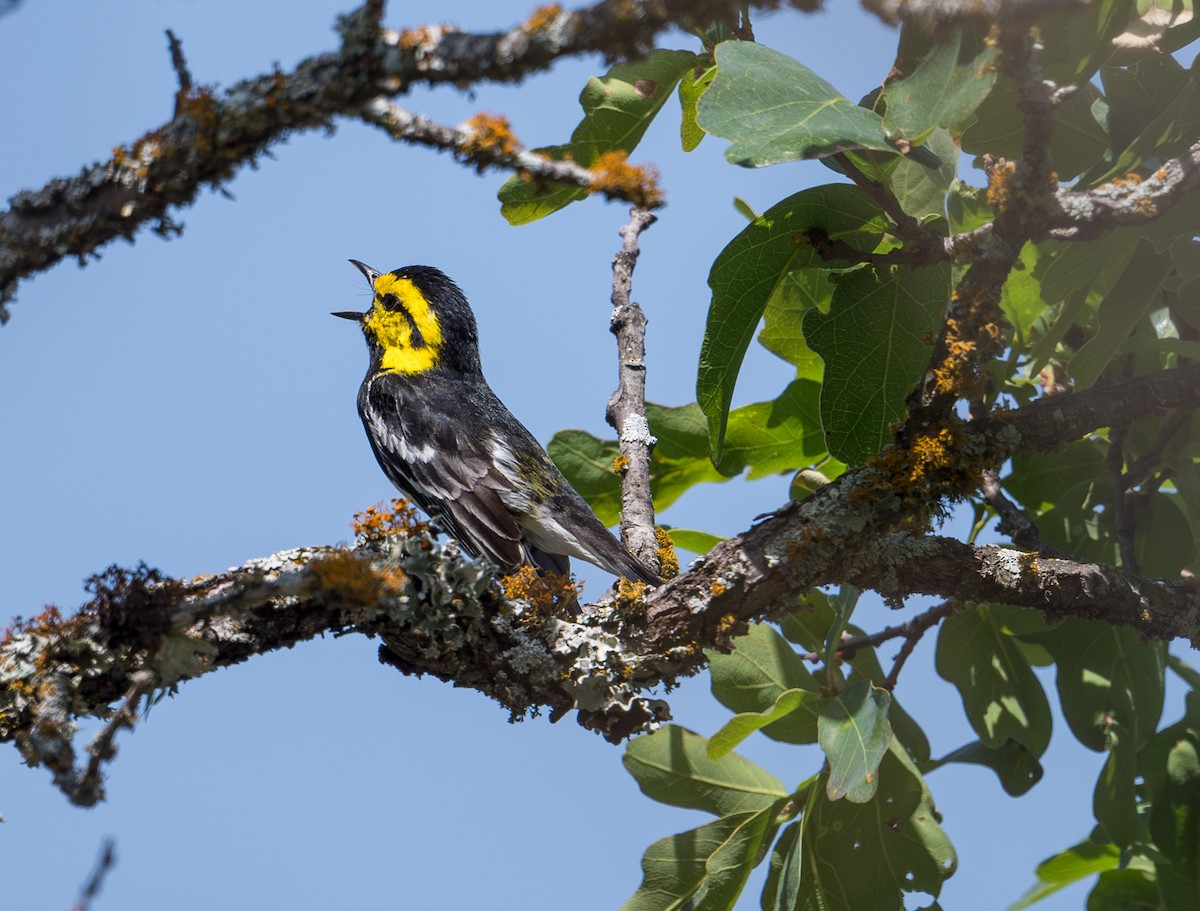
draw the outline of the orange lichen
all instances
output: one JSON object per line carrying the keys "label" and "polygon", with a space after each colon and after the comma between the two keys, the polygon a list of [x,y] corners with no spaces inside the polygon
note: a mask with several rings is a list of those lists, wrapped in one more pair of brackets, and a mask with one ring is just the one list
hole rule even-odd
{"label": "orange lichen", "polygon": [[539,626],[549,619],[573,611],[577,606],[582,586],[569,575],[565,576],[550,572],[540,572],[533,566],[523,565],[514,572],[499,579],[505,598],[510,601],[519,600],[528,602],[530,609],[523,612],[517,622],[526,628]]}
{"label": "orange lichen", "polygon": [[481,112],[468,120],[464,126],[468,135],[459,151],[460,156],[482,168],[499,157],[511,157],[522,151],[523,146],[512,131],[510,123],[505,116]]}
{"label": "orange lichen", "polygon": [[744,624],[736,616],[731,613],[726,613],[720,617],[717,623],[715,639],[715,643],[719,649],[722,646],[728,647],[730,641]]}
{"label": "orange lichen", "polygon": [[679,558],[669,532],[665,528],[655,527],[657,550],[656,554],[659,562],[659,574],[665,580],[669,580],[678,576],[680,568]]}
{"label": "orange lichen", "polygon": [[642,617],[646,611],[646,593],[650,587],[644,582],[630,582],[627,578],[617,581],[617,609],[625,617],[632,619]]}
{"label": "orange lichen", "polygon": [[626,454],[618,454],[613,460],[613,470],[615,474],[621,475],[625,473],[630,466],[630,460]]}
{"label": "orange lichen", "polygon": [[326,600],[341,601],[356,604],[372,604],[378,601],[383,589],[383,583],[376,573],[370,559],[347,550],[342,549],[309,563],[309,570],[313,577],[312,587]]}
{"label": "orange lichen", "polygon": [[534,33],[543,31],[551,25],[562,14],[562,6],[556,2],[536,8],[520,28],[527,33]]}
{"label": "orange lichen", "polygon": [[392,535],[412,536],[428,531],[428,523],[416,519],[416,512],[407,499],[400,498],[392,500],[387,507],[382,503],[373,505],[364,511],[355,513],[351,527],[357,536],[361,536],[371,541],[380,541]]}
{"label": "orange lichen", "polygon": [[710,593],[715,597],[718,597],[726,593],[728,587],[722,580],[715,579],[710,582],[709,589]]}
{"label": "orange lichen", "polygon": [[422,49],[431,44],[441,31],[441,26],[419,26],[415,28],[406,28],[401,31],[397,40],[397,46],[401,51],[410,52]]}
{"label": "orange lichen", "polygon": [[648,165],[631,165],[628,160],[628,153],[623,150],[611,150],[600,155],[590,170],[594,177],[592,192],[603,192],[606,196],[624,199],[644,208],[653,208],[662,204],[663,194],[657,184],[658,176],[656,169]]}
{"label": "orange lichen", "polygon": [[998,213],[1003,211],[1011,201],[1011,189],[1012,181],[1016,168],[1016,163],[1011,161],[1000,161],[988,171],[987,203]]}

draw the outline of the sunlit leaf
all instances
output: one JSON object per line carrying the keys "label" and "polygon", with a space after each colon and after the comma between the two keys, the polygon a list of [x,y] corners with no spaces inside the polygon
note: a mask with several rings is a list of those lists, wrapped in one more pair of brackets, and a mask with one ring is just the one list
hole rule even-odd
{"label": "sunlit leaf", "polygon": [[849,149],[893,150],[883,133],[881,117],[842,96],[834,87],[798,61],[755,42],[726,41],[716,47],[717,77],[700,102],[699,123],[706,131],[732,141],[725,158],[738,165],[757,167],[788,161],[826,156]]}

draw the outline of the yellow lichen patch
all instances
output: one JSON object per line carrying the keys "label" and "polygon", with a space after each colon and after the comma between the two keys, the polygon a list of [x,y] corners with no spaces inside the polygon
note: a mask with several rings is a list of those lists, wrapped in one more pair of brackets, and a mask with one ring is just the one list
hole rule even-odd
{"label": "yellow lichen patch", "polygon": [[716,597],[723,595],[727,592],[728,586],[722,581],[718,579],[713,579],[709,586],[710,594]]}
{"label": "yellow lichen patch", "polygon": [[352,528],[356,535],[364,537],[372,541],[379,541],[393,535],[411,536],[428,530],[428,524],[417,520],[416,512],[407,499],[392,499],[388,506],[381,503],[373,505],[364,511],[355,513]]}
{"label": "yellow lichen patch", "polygon": [[507,600],[519,600],[528,602],[530,609],[523,613],[517,621],[524,627],[538,626],[548,618],[562,615],[577,606],[582,587],[568,575],[564,576],[550,572],[539,572],[534,566],[524,565],[511,574],[501,577],[500,584]]}
{"label": "yellow lichen patch", "polygon": [[616,606],[622,611],[639,610],[644,608],[644,597],[649,587],[644,583],[621,578],[616,585]]}
{"label": "yellow lichen patch", "polygon": [[664,528],[656,527],[655,532],[657,547],[657,555],[659,563],[659,574],[665,580],[669,580],[678,576],[680,568],[679,558],[669,532]]}
{"label": "yellow lichen patch", "polygon": [[522,30],[529,33],[541,32],[551,25],[562,13],[562,6],[556,2],[536,8],[526,21],[521,26]]}
{"label": "yellow lichen patch", "polygon": [[1016,163],[1011,161],[1000,161],[988,172],[987,202],[998,214],[1008,206],[1011,201],[1012,178],[1016,169]]}
{"label": "yellow lichen patch", "polygon": [[594,176],[592,191],[624,199],[646,208],[658,207],[663,202],[662,193],[657,184],[658,174],[652,166],[632,165],[628,162],[628,153],[622,150],[612,150],[601,154],[590,170]]}
{"label": "yellow lichen patch", "polygon": [[313,578],[311,587],[327,601],[340,601],[357,604],[372,604],[378,602],[383,586],[370,560],[347,550],[338,550],[328,556],[312,561],[308,567]]}
{"label": "yellow lichen patch", "polygon": [[504,116],[481,112],[468,120],[464,125],[467,136],[460,150],[461,157],[476,164],[481,168],[499,157],[511,157],[522,151],[523,145],[512,131],[509,120]]}
{"label": "yellow lichen patch", "polygon": [[626,454],[618,454],[613,460],[613,469],[614,473],[621,475],[625,473],[630,466],[630,460]]}

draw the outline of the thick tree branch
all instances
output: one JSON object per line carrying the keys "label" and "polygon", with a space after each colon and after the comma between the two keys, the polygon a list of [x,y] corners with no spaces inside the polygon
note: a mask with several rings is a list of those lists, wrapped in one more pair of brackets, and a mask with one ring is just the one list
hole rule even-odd
{"label": "thick tree branch", "polygon": [[[13,740],[30,764],[46,764],[66,791],[83,799],[100,799],[98,787],[79,795],[73,736],[77,717],[113,718],[109,705],[146,688],[173,690],[182,680],[332,631],[379,635],[386,644],[381,656],[408,674],[422,672],[489,694],[518,715],[546,706],[556,717],[576,708],[581,722],[615,741],[670,715],[661,701],[638,695],[704,666],[704,648],[726,649],[749,620],[776,619],[796,609],[798,596],[815,585],[848,582],[895,599],[922,592],[951,600],[1000,602],[1135,627],[1148,636],[1200,642],[1200,592],[1188,585],[1146,580],[1115,568],[920,535],[921,516],[926,523],[946,499],[973,491],[979,476],[965,467],[950,467],[936,450],[922,458],[896,447],[723,543],[644,602],[625,602],[618,595],[586,608],[576,622],[560,619],[555,604],[503,601],[486,568],[464,558],[453,545],[435,545],[424,525],[413,522],[386,537],[362,537],[353,551],[323,547],[284,552],[218,575],[186,582],[112,570],[90,584],[96,596],[77,616],[64,619],[55,610],[17,625],[0,642],[0,740]],[[1053,450],[1134,412],[1143,416],[1200,407],[1200,364],[1052,398],[943,432],[932,443],[953,449],[950,465],[1001,464],[1017,452]],[[92,751],[107,759],[111,734]]]}
{"label": "thick tree branch", "polygon": [[[235,173],[292,132],[327,127],[336,116],[361,117],[365,107],[378,97],[394,97],[415,83],[467,85],[484,81],[518,81],[563,57],[598,52],[617,58],[641,50],[659,33],[672,26],[735,19],[743,4],[722,0],[605,0],[572,12],[545,6],[528,20],[502,33],[471,34],[446,25],[395,32],[379,28],[383,0],[370,0],[338,23],[343,45],[338,52],[307,58],[289,72],[279,70],[239,82],[221,94],[195,87],[177,92],[175,117],[117,150],[112,159],[85,167],[77,176],[52,180],[40,189],[17,193],[0,217],[0,323],[8,317],[3,304],[13,299],[19,281],[75,256],[82,263],[116,238],[130,239],[146,225],[165,236],[181,230],[170,214],[194,202],[202,187],[223,187]],[[757,0],[756,7],[773,8],[779,0]]]}
{"label": "thick tree branch", "polygon": [[620,451],[618,468],[622,477],[621,494],[621,536],[628,550],[655,570],[660,568],[653,502],[650,485],[650,453],[656,441],[647,424],[645,397],[645,336],[647,320],[639,305],[630,299],[633,272],[639,253],[639,235],[657,220],[652,212],[635,206],[630,212],[630,221],[619,230],[624,244],[613,260],[613,277],[611,329],[617,340],[619,385],[608,402],[606,420],[617,431]]}

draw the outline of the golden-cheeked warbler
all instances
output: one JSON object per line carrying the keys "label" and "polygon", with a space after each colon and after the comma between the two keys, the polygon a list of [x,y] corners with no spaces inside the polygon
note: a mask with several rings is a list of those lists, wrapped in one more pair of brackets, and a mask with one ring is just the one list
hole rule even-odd
{"label": "golden-cheeked warbler", "polygon": [[352,259],[369,283],[374,296],[368,312],[337,312],[333,315],[358,322],[366,338],[371,362],[358,394],[358,409],[376,458],[389,480],[444,528],[470,555],[488,560],[507,574],[526,564],[562,575],[568,574],[570,556],[582,559],[616,575],[659,586],[661,578],[621,546],[552,462],[546,452],[492,391],[481,370],[476,322],[465,296],[451,279],[433,267],[412,265],[383,274]]}

